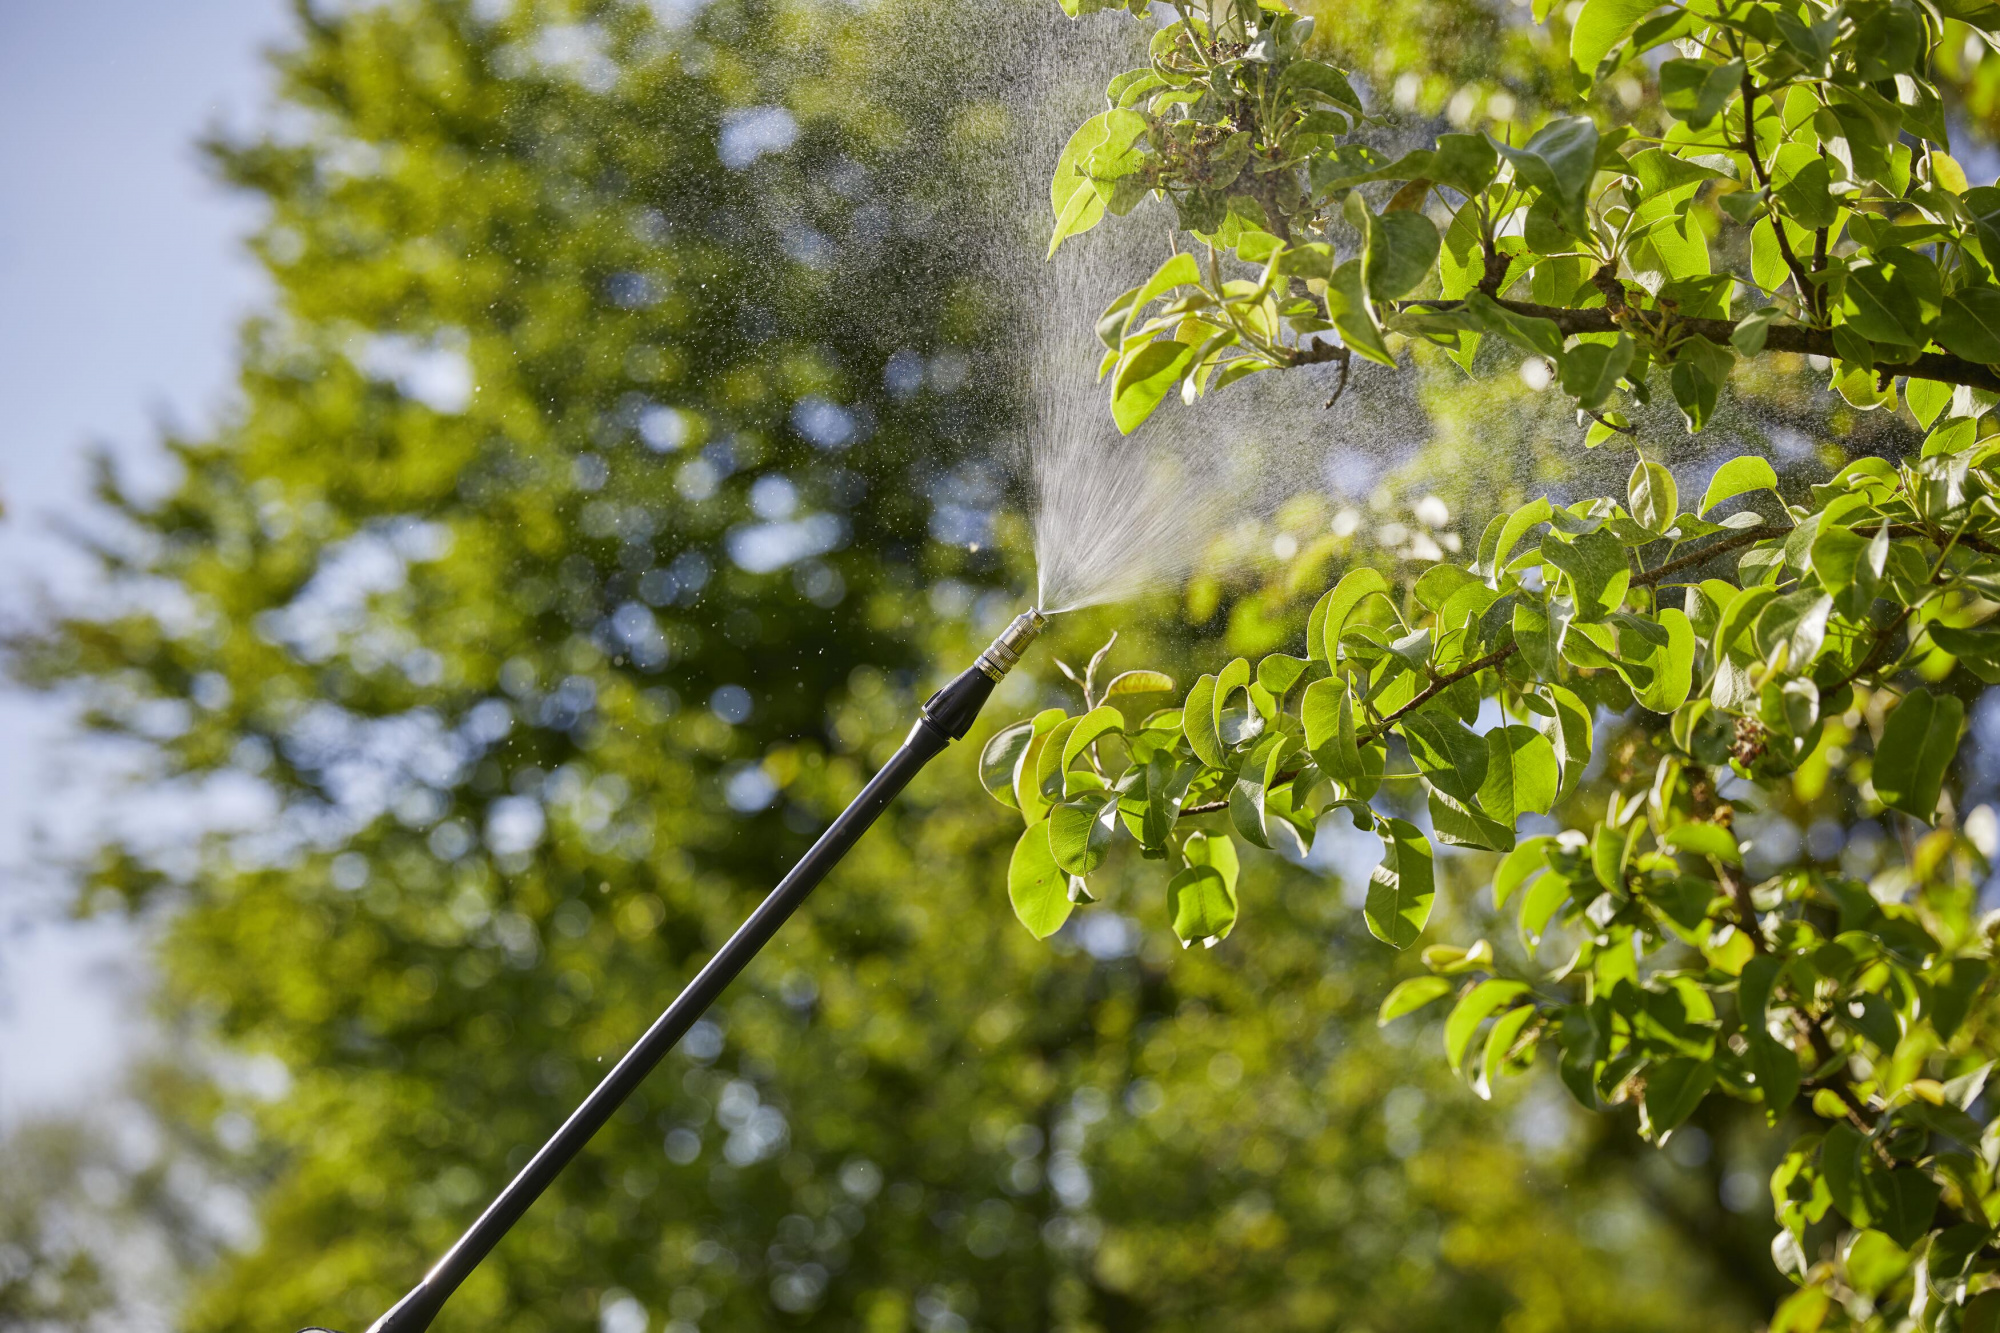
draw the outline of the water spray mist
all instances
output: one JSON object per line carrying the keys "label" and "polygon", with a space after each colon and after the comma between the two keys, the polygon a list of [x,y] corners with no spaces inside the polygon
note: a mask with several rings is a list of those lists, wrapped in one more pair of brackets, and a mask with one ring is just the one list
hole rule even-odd
{"label": "water spray mist", "polygon": [[1049,622],[1048,614],[1034,608],[1018,616],[963,672],[926,701],[906,741],[690,983],[415,1288],[371,1325],[368,1333],[413,1333],[428,1328],[447,1299],[770,939],[922,767],[967,733],[994,689]]}

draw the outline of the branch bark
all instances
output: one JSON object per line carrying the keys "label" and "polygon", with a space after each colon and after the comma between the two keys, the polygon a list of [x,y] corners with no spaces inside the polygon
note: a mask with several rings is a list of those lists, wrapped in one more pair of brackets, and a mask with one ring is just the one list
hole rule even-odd
{"label": "branch bark", "polygon": [[[2000,370],[1944,353],[1924,352],[1907,362],[1875,361],[1870,368],[1882,372],[2000,392]],[[1496,298],[1498,304],[1517,314],[1550,320],[1565,335],[1621,332],[1621,326],[1611,310],[1602,307],[1583,309],[1550,306]],[[1839,356],[1829,330],[1794,324],[1773,324],[1767,330],[1764,350],[1835,358]],[[1691,334],[1726,347],[1736,326],[1733,321],[1670,315],[1663,317],[1664,330],[1670,337],[1676,333]],[[1394,303],[1397,309],[1455,310],[1464,304],[1457,300],[1418,300]]]}

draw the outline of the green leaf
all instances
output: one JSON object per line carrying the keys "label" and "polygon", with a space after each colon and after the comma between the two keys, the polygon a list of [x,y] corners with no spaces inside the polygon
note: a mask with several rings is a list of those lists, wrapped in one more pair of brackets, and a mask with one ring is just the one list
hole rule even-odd
{"label": "green leaf", "polygon": [[1466,587],[1481,584],[1478,576],[1463,568],[1448,564],[1437,564],[1425,571],[1411,588],[1419,603],[1433,612],[1442,611],[1456,593]]}
{"label": "green leaf", "polygon": [[[1921,425],[1927,429],[1951,403],[1954,393],[1953,386],[1937,381],[1912,378],[1906,382],[1904,391],[1905,399],[1911,411]],[[1946,313],[1949,317],[1949,299]]]}
{"label": "green leaf", "polygon": [[1988,683],[2000,683],[2000,630],[1990,629],[1970,630],[1933,624],[1929,635],[1937,647],[1957,658],[1972,673]]}
{"label": "green leaf", "polygon": [[2000,287],[1983,284],[1961,289],[1945,298],[1935,335],[1938,342],[1953,354],[1981,364],[2000,364]]}
{"label": "green leaf", "polygon": [[1662,465],[1641,459],[1635,466],[1628,481],[1628,501],[1632,517],[1650,533],[1664,533],[1678,514],[1678,491],[1672,473]]}
{"label": "green leaf", "polygon": [[1308,673],[1312,665],[1309,660],[1282,653],[1272,653],[1260,660],[1255,671],[1258,684],[1282,705],[1298,682]]}
{"label": "green leaf", "polygon": [[1564,391],[1577,399],[1580,407],[1591,410],[1601,407],[1611,395],[1632,364],[1635,348],[1629,335],[1620,333],[1613,344],[1581,343],[1566,350],[1561,357],[1561,383]]}
{"label": "green leaf", "polygon": [[1547,835],[1537,835],[1523,841],[1503,859],[1496,871],[1493,887],[1496,911],[1502,910],[1517,890],[1548,868],[1548,849],[1555,841]]}
{"label": "green leaf", "polygon": [[1138,833],[1150,853],[1163,854],[1192,780],[1200,771],[1198,764],[1177,761],[1169,753],[1155,754],[1148,762],[1146,782],[1146,804]]}
{"label": "green leaf", "polygon": [[1379,826],[1386,830],[1384,861],[1372,871],[1363,915],[1373,936],[1402,950],[1416,943],[1428,921],[1435,895],[1433,859],[1429,841],[1417,827],[1398,818],[1383,818]]}
{"label": "green leaf", "polygon": [[[1437,261],[1441,241],[1436,227],[1426,215],[1414,210],[1400,210],[1379,215],[1367,212],[1365,202],[1356,210],[1367,214],[1366,291],[1371,300],[1393,300],[1420,286]],[[1359,202],[1363,197],[1357,192],[1348,197]]]}
{"label": "green leaf", "polygon": [[1669,848],[1715,859],[1739,866],[1742,861],[1740,849],[1732,832],[1718,824],[1703,822],[1685,822],[1667,829],[1661,836],[1661,842]]}
{"label": "green leaf", "polygon": [[1693,666],[1697,640],[1692,623],[1682,611],[1669,607],[1659,610],[1657,620],[1668,633],[1668,644],[1658,646],[1644,661],[1654,674],[1651,683],[1635,691],[1634,696],[1641,706],[1656,713],[1672,713],[1685,703],[1693,685]]}
{"label": "green leaf", "polygon": [[1926,1172],[1915,1168],[1899,1168],[1894,1170],[1871,1172],[1867,1178],[1871,1205],[1876,1211],[1875,1226],[1907,1250],[1928,1232],[1942,1193],[1941,1185]]}
{"label": "green leaf", "polygon": [[1677,351],[1670,374],[1669,384],[1677,405],[1681,408],[1688,430],[1696,434],[1704,428],[1715,409],[1723,385],[1727,382],[1733,363],[1732,350],[1698,337],[1688,339]]}
{"label": "green leaf", "polygon": [[1314,60],[1294,60],[1286,69],[1281,81],[1281,87],[1308,92],[1320,99],[1359,116],[1363,114],[1361,104],[1344,73],[1336,68]]}
{"label": "green leaf", "polygon": [[1503,1006],[1527,994],[1529,989],[1525,983],[1501,978],[1488,978],[1471,987],[1459,1000],[1447,1018],[1444,1031],[1444,1043],[1449,1062],[1454,1070],[1461,1069],[1474,1036],[1482,1022]]}
{"label": "green leaf", "polygon": [[1571,789],[1590,762],[1593,743],[1592,711],[1568,688],[1550,683],[1546,688],[1554,714],[1537,725],[1551,741],[1562,767],[1562,790]]}
{"label": "green leaf", "polygon": [[1630,34],[1639,21],[1659,5],[1654,0],[1586,0],[1571,29],[1570,56],[1573,77],[1579,92],[1587,91],[1595,78],[1600,64],[1611,51]]}
{"label": "green leaf", "polygon": [[1150,670],[1135,670],[1122,673],[1114,678],[1107,684],[1104,694],[1107,699],[1150,693],[1171,693],[1175,688],[1175,682],[1171,676],[1161,672]]}
{"label": "green leaf", "polygon": [[1836,1123],[1827,1130],[1821,1144],[1820,1169],[1835,1208],[1857,1227],[1869,1227],[1875,1220],[1863,1179],[1865,1165],[1864,1156],[1869,1150],[1861,1134],[1846,1123]]}
{"label": "green leaf", "polygon": [[1630,860],[1637,824],[1623,831],[1606,824],[1600,824],[1593,834],[1590,847],[1592,872],[1600,884],[1609,889],[1622,893],[1625,886],[1625,872]]}
{"label": "green leaf", "polygon": [[1487,773],[1487,748],[1483,738],[1433,703],[1403,718],[1399,725],[1413,760],[1429,783],[1463,803],[1475,803]]}
{"label": "green leaf", "polygon": [[1885,804],[1929,823],[1934,816],[1945,773],[1956,751],[1964,712],[1963,702],[1955,696],[1935,697],[1922,688],[1912,689],[1889,715],[1876,751],[1872,779],[1877,795]]}
{"label": "green leaf", "polygon": [[982,749],[979,764],[979,777],[982,785],[995,800],[1011,809],[1019,809],[1019,803],[1013,790],[1015,766],[1035,735],[1033,721],[1023,721],[996,732]]}
{"label": "green leaf", "polygon": [[1029,826],[1018,841],[1011,857],[1008,874],[1009,897],[1018,919],[1038,939],[1046,939],[1060,928],[1072,910],[1067,873],[1056,863],[1050,847],[1048,822],[1042,821]]}
{"label": "green leaf", "polygon": [[1573,236],[1582,237],[1589,234],[1584,200],[1596,168],[1599,134],[1596,124],[1587,117],[1565,117],[1550,120],[1520,148],[1496,143],[1497,150],[1513,163],[1518,179],[1548,195]]}
{"label": "green leaf", "polygon": [[1093,793],[1076,800],[1053,805],[1047,819],[1047,841],[1056,865],[1069,874],[1085,877],[1098,869],[1105,859],[1115,827],[1116,802],[1109,793]]}
{"label": "green leaf", "polygon": [[[1237,714],[1247,722],[1254,718],[1257,724],[1238,729],[1229,725],[1232,696],[1239,691],[1247,691],[1250,679],[1250,669],[1246,658],[1235,658],[1218,674],[1211,706],[1211,712],[1219,743],[1227,750],[1261,732],[1261,719],[1252,709],[1246,714]],[[1248,709],[1247,701],[1242,707]]]}
{"label": "green leaf", "polygon": [[1351,615],[1369,596],[1388,596],[1389,584],[1380,571],[1364,565],[1346,573],[1335,587],[1322,597],[1308,623],[1308,652],[1318,649],[1314,656],[1330,662],[1337,659],[1337,645]]}
{"label": "green leaf", "polygon": [[1185,946],[1195,941],[1224,938],[1233,928],[1237,913],[1236,903],[1221,874],[1210,866],[1190,866],[1175,876],[1168,885],[1169,912],[1173,930]]}
{"label": "green leaf", "polygon": [[1871,342],[1920,347],[1928,341],[1928,325],[1941,314],[1941,283],[1935,263],[1926,256],[1900,247],[1888,247],[1850,262],[1837,309],[1849,327]]}
{"label": "green leaf", "polygon": [[1520,314],[1498,304],[1482,292],[1474,291],[1466,296],[1458,313],[1468,326],[1481,333],[1498,335],[1527,350],[1555,359],[1562,357],[1564,338],[1557,325],[1548,319]]}
{"label": "green leaf", "polygon": [[1791,1049],[1772,1038],[1764,1030],[1746,1025],[1748,1045],[1747,1055],[1764,1106],[1767,1123],[1776,1124],[1795,1099],[1799,1090],[1802,1076],[1798,1057]]}
{"label": "green leaf", "polygon": [[[1469,200],[1454,215],[1444,234],[1439,263],[1440,289],[1444,299],[1455,300],[1465,298],[1485,276],[1485,261],[1477,203]],[[1478,340],[1477,333],[1461,333],[1461,349],[1466,339]]]}
{"label": "green leaf", "polygon": [[1570,880],[1558,874],[1549,873],[1535,880],[1524,895],[1519,912],[1520,927],[1524,938],[1531,942],[1536,941],[1549,920],[1570,896]]}
{"label": "green leaf", "polygon": [[1469,847],[1502,852],[1511,850],[1515,846],[1513,826],[1491,816],[1475,802],[1461,801],[1436,788],[1427,791],[1427,804],[1432,818],[1434,834],[1438,841],[1449,846]]}
{"label": "green leaf", "polygon": [[1974,958],[1958,958],[1946,965],[1940,978],[1932,985],[1928,1007],[1931,1026],[1941,1039],[1949,1042],[1971,1009],[1992,968],[1986,960]]}
{"label": "green leaf", "polygon": [[1382,1003],[1378,1016],[1378,1026],[1384,1026],[1395,1019],[1420,1009],[1449,993],[1453,984],[1447,977],[1426,975],[1408,979],[1395,986]]}
{"label": "green leaf", "polygon": [[1663,62],[1657,73],[1662,109],[1697,130],[1707,127],[1737,92],[1747,68],[1741,58],[1719,63],[1706,60],[1674,59]]}
{"label": "green leaf", "polygon": [[1575,600],[1577,619],[1581,621],[1601,620],[1621,603],[1629,587],[1631,570],[1624,546],[1608,533],[1597,531],[1582,534],[1569,541],[1553,532],[1544,537],[1540,548],[1544,560],[1565,575]]}
{"label": "green leaf", "polygon": [[1763,351],[1771,322],[1783,313],[1777,306],[1764,306],[1746,316],[1737,323],[1730,336],[1731,345],[1741,356],[1755,356]]}
{"label": "green leaf", "polygon": [[1175,388],[1191,367],[1197,350],[1195,346],[1168,339],[1159,339],[1146,344],[1121,363],[1112,390],[1113,417],[1121,433],[1128,435],[1150,416],[1168,392]]}
{"label": "green leaf", "polygon": [[1915,66],[1926,45],[1925,25],[1916,6],[1882,6],[1862,11],[1856,16],[1853,49],[1857,75],[1866,84],[1895,78],[1897,74],[1923,73]]}
{"label": "green leaf", "polygon": [[1726,177],[1725,173],[1703,163],[1657,148],[1650,148],[1635,154],[1623,162],[1623,170],[1639,182],[1643,193],[1650,198],[1685,190],[1706,180]]}
{"label": "green leaf", "polygon": [[1507,1058],[1523,1030],[1536,1016],[1538,1011],[1534,1005],[1520,1005],[1497,1017],[1489,1031],[1483,1054],[1481,1072],[1474,1084],[1474,1091],[1483,1099],[1490,1099],[1492,1087],[1506,1070]]}
{"label": "green leaf", "polygon": [[1752,456],[1739,456],[1722,465],[1711,480],[1696,514],[1704,516],[1719,503],[1736,496],[1758,490],[1777,491],[1778,479],[1770,463],[1763,458]]}
{"label": "green leaf", "polygon": [[1826,159],[1815,157],[1803,165],[1780,185],[1776,192],[1778,201],[1790,221],[1802,228],[1830,228],[1839,217],[1840,206],[1832,192],[1834,182],[1831,169]]}
{"label": "green leaf", "polygon": [[1104,704],[1079,718],[1065,741],[1060,760],[1061,769],[1066,772],[1081,758],[1089,747],[1106,735],[1123,733],[1123,716],[1117,709]]}
{"label": "green leaf", "polygon": [[1666,1144],[1672,1132],[1692,1114],[1715,1082],[1717,1071],[1711,1062],[1690,1057],[1673,1057],[1650,1065],[1647,1070],[1643,1104],[1647,1128],[1656,1144]]}
{"label": "green leaf", "polygon": [[1534,527],[1549,521],[1554,509],[1546,496],[1541,496],[1508,517],[1497,538],[1492,558],[1486,563],[1489,571],[1506,567],[1517,542]]}
{"label": "green leaf", "polygon": [[1205,674],[1198,678],[1185,699],[1182,722],[1184,734],[1193,753],[1206,767],[1220,769],[1225,761],[1215,719],[1215,704],[1216,676]]}
{"label": "green leaf", "polygon": [[1536,729],[1524,724],[1510,724],[1487,731],[1485,738],[1487,751],[1485,775],[1479,790],[1479,804],[1491,817],[1511,828],[1520,814],[1528,813],[1547,814],[1558,795],[1560,769],[1552,743]]}
{"label": "green leaf", "polygon": [[1074,132],[1059,157],[1051,183],[1051,207],[1057,221],[1048,252],[1051,257],[1064,239],[1090,230],[1102,219],[1112,192],[1109,173],[1119,173],[1118,162],[1127,156],[1148,127],[1145,118],[1132,110],[1114,109],[1089,118]]}
{"label": "green leaf", "polygon": [[1329,314],[1344,343],[1355,352],[1381,364],[1394,367],[1395,361],[1388,349],[1384,334],[1371,302],[1364,260],[1357,258],[1345,261],[1336,268],[1328,284],[1326,298]]}
{"label": "green leaf", "polygon": [[1065,782],[1062,759],[1064,748],[1079,719],[1065,716],[1047,735],[1044,743],[1034,754],[1034,785],[1047,801],[1052,802],[1062,799]]}
{"label": "green leaf", "polygon": [[[1773,15],[1782,44],[1792,56],[1805,66],[1807,73],[1815,73],[1824,69],[1830,57],[1838,29],[1838,17],[1809,23],[1788,10],[1781,10]],[[1812,17],[1815,12],[1809,9],[1807,14]]]}
{"label": "green leaf", "polygon": [[[1775,224],[1769,216],[1758,218],[1752,227],[1752,274],[1755,284],[1766,292],[1774,293],[1791,280],[1791,274],[1778,245]],[[1724,196],[1732,199],[1740,196]]]}
{"label": "green leaf", "polygon": [[1359,161],[1360,170],[1342,170],[1314,177],[1314,188],[1321,190],[1345,190],[1373,180],[1435,180],[1469,196],[1485,189],[1500,169],[1500,156],[1483,134],[1440,134],[1436,148],[1419,148],[1383,166],[1369,166]]}
{"label": "green leaf", "polygon": [[1497,172],[1499,158],[1491,143],[1482,135],[1466,133],[1448,133],[1437,136],[1437,146],[1429,169],[1423,175],[1469,196],[1484,190],[1493,180]]}
{"label": "green leaf", "polygon": [[1960,201],[1966,212],[1971,215],[1974,231],[1990,267],[2000,263],[2000,189],[1993,186],[1979,186],[1965,191]]}
{"label": "green leaf", "polygon": [[1168,885],[1170,915],[1175,933],[1184,946],[1198,940],[1224,939],[1233,930],[1238,910],[1236,887],[1239,863],[1233,842],[1226,836],[1196,833],[1189,836],[1182,852],[1189,865]]}
{"label": "green leaf", "polygon": [[1853,583],[1869,546],[1869,540],[1851,529],[1837,525],[1821,527],[1813,536],[1809,547],[1811,570],[1827,593],[1839,594]]}

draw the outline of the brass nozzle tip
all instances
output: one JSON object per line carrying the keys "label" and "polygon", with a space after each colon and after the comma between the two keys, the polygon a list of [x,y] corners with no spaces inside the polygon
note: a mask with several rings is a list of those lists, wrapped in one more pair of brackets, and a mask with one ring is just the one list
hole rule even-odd
{"label": "brass nozzle tip", "polygon": [[1026,648],[1046,628],[1050,618],[1037,608],[1031,608],[1017,616],[977,659],[976,666],[997,683],[1017,664]]}

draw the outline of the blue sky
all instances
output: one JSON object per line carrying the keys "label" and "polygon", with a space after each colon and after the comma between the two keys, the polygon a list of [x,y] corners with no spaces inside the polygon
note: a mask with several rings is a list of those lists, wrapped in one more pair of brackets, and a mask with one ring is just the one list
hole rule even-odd
{"label": "blue sky", "polygon": [[[163,422],[199,429],[227,399],[236,327],[263,289],[239,241],[257,218],[253,204],[226,194],[206,176],[194,143],[211,125],[254,125],[270,82],[258,52],[287,31],[283,0],[64,0],[0,6],[0,453],[0,619],[14,624],[44,596],[66,599],[87,593],[87,571],[51,529],[50,516],[76,513],[83,500],[87,448],[104,443],[155,486],[170,477],[153,443]],[[48,700],[0,690],[0,1023],[0,1122],[79,1100],[110,1080],[132,1035],[144,1030],[132,1002],[142,977],[136,932],[117,923],[71,924],[58,916],[61,882],[34,867],[38,837],[69,846],[104,820],[148,817],[112,780],[113,757],[70,738],[62,709]]]}

